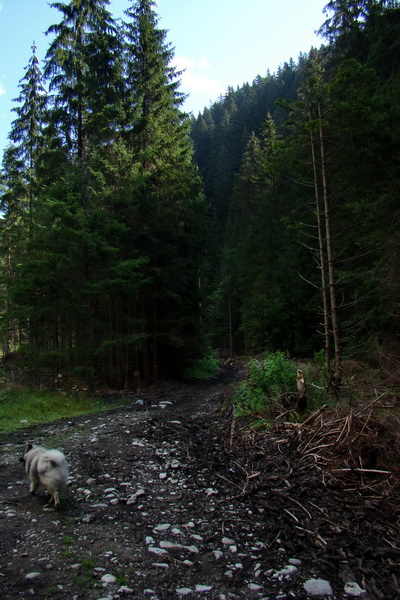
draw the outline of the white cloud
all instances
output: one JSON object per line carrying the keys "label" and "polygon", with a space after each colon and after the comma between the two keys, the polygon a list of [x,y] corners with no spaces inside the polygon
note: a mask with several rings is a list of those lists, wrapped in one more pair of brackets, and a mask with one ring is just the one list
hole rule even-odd
{"label": "white cloud", "polygon": [[179,56],[174,59],[175,65],[178,71],[182,71],[181,78],[182,85],[190,93],[200,93],[209,95],[211,97],[216,97],[222,92],[220,91],[225,88],[221,81],[203,72],[210,69],[214,66],[210,62],[206,56],[197,61],[189,57]]}
{"label": "white cloud", "polygon": [[6,95],[6,89],[0,81],[0,96],[4,95],[5,93]]}
{"label": "white cloud", "polygon": [[199,68],[204,69],[213,67],[213,64],[209,61],[208,57],[204,57],[202,58],[201,58],[198,64]]}

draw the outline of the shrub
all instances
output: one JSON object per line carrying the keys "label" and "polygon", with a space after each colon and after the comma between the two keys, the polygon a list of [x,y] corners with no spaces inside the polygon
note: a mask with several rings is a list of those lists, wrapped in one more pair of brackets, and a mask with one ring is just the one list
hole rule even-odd
{"label": "shrub", "polygon": [[250,361],[248,366],[249,372],[249,379],[240,386],[234,400],[236,407],[236,413],[240,416],[258,413],[268,410],[275,404],[282,400],[282,394],[288,391],[293,391],[296,386],[296,366],[281,352],[276,352],[267,355],[264,359],[257,359]]}
{"label": "shrub", "polygon": [[219,369],[220,365],[220,361],[212,354],[211,354],[201,358],[191,361],[189,365],[185,369],[183,373],[184,378],[191,379],[207,379],[215,376]]}

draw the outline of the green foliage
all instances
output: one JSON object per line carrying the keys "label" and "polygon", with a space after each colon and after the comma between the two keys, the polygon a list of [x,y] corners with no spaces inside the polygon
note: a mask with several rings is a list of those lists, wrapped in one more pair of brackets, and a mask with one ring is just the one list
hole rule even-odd
{"label": "green foliage", "polygon": [[296,386],[296,369],[293,363],[280,351],[269,354],[264,358],[257,359],[250,361],[248,365],[249,373],[249,378],[243,383],[240,386],[234,400],[236,412],[239,416],[252,415],[256,413],[264,413],[271,409],[275,404],[281,402],[283,393],[295,390]]}
{"label": "green foliage", "polygon": [[[357,2],[347,14],[347,2],[333,0],[327,5],[331,15],[322,28],[331,45],[287,63],[277,71],[235,90],[229,88],[225,96],[191,122],[194,151],[189,136],[190,121],[181,110],[183,99],[166,30],[159,29],[154,0],[132,0],[119,27],[107,10],[108,0],[74,0],[52,3],[62,20],[48,29],[53,34],[42,77],[34,51],[21,83],[21,92],[1,175],[0,277],[1,341],[5,352],[18,349],[35,371],[50,369],[82,374],[90,382],[97,378],[117,387],[128,386],[138,375],[147,380],[180,372],[188,357],[199,356],[206,333],[216,347],[254,355],[267,349],[307,357],[330,341],[320,341],[322,246],[316,238],[317,207],[327,189],[331,200],[324,211],[330,218],[335,272],[341,340],[345,353],[373,352],[384,341],[388,348],[398,344],[399,234],[399,59],[398,30],[400,10],[397,2]],[[276,387],[268,387],[266,375],[253,374],[256,383],[243,390],[243,405],[261,409],[278,398],[287,383],[275,374]],[[213,373],[212,357],[192,366],[193,373]],[[326,152],[312,156],[321,127],[326,141]]]}
{"label": "green foliage", "polygon": [[[133,0],[125,14],[128,21],[119,28],[107,10],[108,0],[71,0],[66,3],[52,3],[62,19],[47,30],[54,35],[46,56],[44,75],[48,90],[45,107],[41,99],[40,74],[33,54],[23,86],[12,138],[19,146],[11,146],[4,159],[1,206],[7,213],[0,232],[5,287],[0,296],[5,314],[1,327],[4,349],[15,348],[27,359],[25,366],[33,373],[35,366],[84,376],[89,384],[96,378],[120,388],[137,381],[137,373],[146,380],[178,370],[187,356],[193,355],[202,338],[199,314],[199,273],[206,244],[205,207],[198,173],[193,163],[188,120],[180,108],[184,97],[179,91],[179,75],[171,65],[173,50],[166,40],[167,31],[158,29],[153,0]],[[35,109],[35,121],[28,120],[28,108]],[[26,167],[27,151],[30,159],[30,173]],[[28,83],[35,88],[28,96]]]}
{"label": "green foliage", "polygon": [[183,374],[184,378],[189,379],[207,379],[213,377],[217,374],[220,367],[220,362],[218,358],[214,354],[210,354],[201,358],[192,360],[188,366],[183,370]]}

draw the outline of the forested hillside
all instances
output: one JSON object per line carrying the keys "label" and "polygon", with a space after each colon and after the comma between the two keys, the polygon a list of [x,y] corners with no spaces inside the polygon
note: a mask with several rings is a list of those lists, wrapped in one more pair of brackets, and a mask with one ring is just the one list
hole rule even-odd
{"label": "forested hillside", "polygon": [[341,382],[343,357],[377,360],[386,367],[395,366],[399,355],[399,213],[400,167],[399,161],[400,11],[398,2],[361,0],[355,2],[332,0],[326,7],[326,20],[319,31],[326,44],[284,65],[277,73],[258,77],[251,84],[227,92],[226,96],[198,116],[192,127],[196,158],[203,178],[206,196],[213,210],[215,275],[211,285],[212,293],[208,307],[209,329],[215,344],[240,353],[255,353],[265,350],[284,350],[292,356],[310,356],[323,350],[332,382]]}
{"label": "forested hillside", "polygon": [[330,0],[321,32],[324,45],[288,62],[275,74],[268,73],[227,94],[195,119],[184,114],[178,72],[172,66],[173,50],[159,26],[153,0],[129,0],[123,23],[113,20],[106,0],[72,0],[52,5],[60,19],[48,29],[54,35],[41,70],[34,48],[20,83],[20,92],[1,172],[1,331],[3,354],[18,353],[18,359],[37,384],[61,374],[83,378],[89,386],[98,381],[118,388],[135,386],[139,381],[178,375],[189,362],[217,348],[235,354],[283,350],[291,356],[309,356],[322,351],[332,382],[340,383],[344,355],[388,364],[398,356],[399,312],[400,71],[400,6],[394,0]]}

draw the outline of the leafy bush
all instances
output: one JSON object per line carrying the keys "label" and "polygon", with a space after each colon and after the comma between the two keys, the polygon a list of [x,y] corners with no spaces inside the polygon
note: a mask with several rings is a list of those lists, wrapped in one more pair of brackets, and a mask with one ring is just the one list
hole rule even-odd
{"label": "leafy bush", "polygon": [[213,353],[202,358],[191,361],[189,365],[184,369],[183,376],[188,379],[207,379],[216,375],[220,367],[220,362]]}
{"label": "leafy bush", "polygon": [[269,409],[276,403],[281,401],[283,393],[294,390],[296,386],[296,366],[281,352],[276,352],[267,355],[264,359],[257,359],[250,361],[248,366],[249,372],[249,378],[239,388],[234,400],[236,407],[236,414],[240,416],[248,415],[265,411]]}

